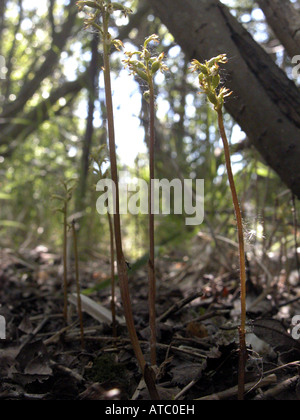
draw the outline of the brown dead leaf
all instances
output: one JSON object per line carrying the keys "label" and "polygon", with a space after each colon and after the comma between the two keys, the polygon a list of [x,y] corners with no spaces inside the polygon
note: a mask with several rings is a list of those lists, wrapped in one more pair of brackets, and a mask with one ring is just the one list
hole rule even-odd
{"label": "brown dead leaf", "polygon": [[9,374],[13,368],[14,368],[17,363],[16,358],[15,359],[18,350],[16,349],[6,349],[0,351],[0,367],[1,377],[2,379],[9,376]]}
{"label": "brown dead leaf", "polygon": [[185,386],[191,382],[191,381],[200,379],[202,372],[206,369],[207,365],[206,359],[199,363],[185,363],[181,360],[174,359],[172,363],[173,367],[171,368],[169,373],[172,375],[172,385]]}
{"label": "brown dead leaf", "polygon": [[24,346],[19,353],[16,359],[19,363],[21,371],[22,372],[29,375],[43,375],[47,376],[52,374],[52,370],[50,366],[50,361],[47,349],[43,342],[39,340],[33,343],[29,343]]}
{"label": "brown dead leaf", "polygon": [[33,332],[33,328],[32,324],[28,315],[25,315],[22,320],[18,327],[18,329],[22,332],[26,334],[31,334]]}
{"label": "brown dead leaf", "polygon": [[208,332],[206,328],[202,323],[196,322],[191,322],[187,325],[186,330],[188,338],[189,337],[194,337],[203,338],[208,337]]}

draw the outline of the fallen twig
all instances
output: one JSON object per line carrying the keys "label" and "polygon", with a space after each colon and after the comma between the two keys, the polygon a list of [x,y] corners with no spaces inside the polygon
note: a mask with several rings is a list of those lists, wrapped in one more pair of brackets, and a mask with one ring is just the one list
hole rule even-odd
{"label": "fallen twig", "polygon": [[180,391],[174,398],[174,400],[178,400],[181,397],[197,383],[197,380],[192,380],[189,384]]}
{"label": "fallen twig", "polygon": [[168,310],[157,318],[157,322],[162,322],[166,320],[170,315],[175,313],[194,300],[202,296],[203,295],[202,292],[197,292],[185,298],[171,306]]}
{"label": "fallen twig", "polygon": [[85,380],[80,374],[67,367],[50,360],[50,363],[51,367],[54,367],[62,372],[67,374],[72,377],[78,382],[83,383]]}
{"label": "fallen twig", "polygon": [[260,395],[255,396],[255,400],[263,400],[276,397],[278,395],[283,392],[288,391],[292,388],[294,388],[299,380],[299,375],[297,375],[284,381],[279,384],[273,388]]}
{"label": "fallen twig", "polygon": [[[195,358],[206,359],[209,357],[198,349],[188,348],[181,348],[171,345],[164,344],[160,343],[156,343],[158,348],[164,349],[178,353],[187,354],[185,355],[191,356]],[[130,344],[130,340],[125,338],[101,337],[85,336],[86,341],[93,341],[98,342],[105,341],[109,341],[113,342],[118,341],[121,346],[125,344],[126,345]],[[73,341],[80,338],[80,335],[78,331],[77,335],[67,336],[65,338],[66,341]],[[148,341],[139,341],[140,345],[149,345]],[[103,349],[103,351],[116,351],[116,347],[107,349]],[[118,349],[122,348],[119,345]]]}
{"label": "fallen twig", "polygon": [[[238,390],[238,386],[233,387],[221,392],[195,399],[197,400],[223,400],[236,396]],[[265,387],[273,384],[277,382],[277,378],[275,374],[272,374],[264,378],[257,382],[253,382],[245,384],[245,391],[256,390],[254,389]]]}
{"label": "fallen twig", "polygon": [[230,310],[226,310],[228,309],[224,310],[215,310],[207,313],[191,320],[187,321],[184,325],[185,326],[192,322],[201,322],[215,317],[220,316],[226,315],[230,313]]}
{"label": "fallen twig", "polygon": [[61,335],[62,335],[68,331],[72,328],[77,324],[78,324],[78,320],[75,321],[75,322],[68,326],[63,328],[48,339],[44,341],[44,343],[46,346],[54,343],[57,342]]}

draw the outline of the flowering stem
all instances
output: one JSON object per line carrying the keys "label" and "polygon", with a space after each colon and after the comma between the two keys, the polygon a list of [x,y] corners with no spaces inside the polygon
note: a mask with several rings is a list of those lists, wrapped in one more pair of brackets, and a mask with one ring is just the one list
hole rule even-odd
{"label": "flowering stem", "polygon": [[224,99],[233,93],[224,87],[219,88],[220,80],[219,67],[219,63],[227,63],[227,58],[225,53],[207,60],[204,64],[195,59],[192,62],[192,70],[199,72],[198,77],[200,86],[202,91],[213,105],[218,117],[218,123],[220,132],[224,147],[226,165],[228,176],[237,223],[239,250],[241,301],[241,322],[239,330],[240,349],[239,356],[238,391],[238,399],[243,401],[245,386],[245,368],[247,353],[245,337],[246,315],[246,280],[245,257],[245,250],[242,217],[236,190],[231,164],[230,153],[229,146],[224,126],[222,107],[223,109]]}
{"label": "flowering stem", "polygon": [[114,215],[114,227],[116,250],[117,263],[120,287],[126,322],[128,331],[135,354],[141,370],[143,374],[150,394],[152,399],[159,399],[152,375],[145,375],[146,362],[140,346],[135,328],[129,291],[127,267],[123,252],[119,206],[119,197],[118,176],[115,139],[114,120],[111,83],[110,68],[110,49],[111,45],[108,27],[109,16],[104,9],[102,16],[103,20],[103,41],[104,63],[104,78],[108,126],[109,148],[112,179],[116,187],[116,191]]}
{"label": "flowering stem", "polygon": [[226,165],[228,176],[237,223],[239,248],[240,268],[241,305],[241,322],[239,332],[240,343],[239,364],[238,399],[243,400],[244,399],[245,383],[245,374],[246,352],[245,330],[246,324],[246,281],[245,258],[245,251],[242,218],[240,207],[238,199],[234,180],[232,170],[230,156],[229,146],[224,126],[222,109],[217,110],[218,118],[218,124],[224,148]]}
{"label": "flowering stem", "polygon": [[112,317],[112,321],[113,337],[117,337],[116,319],[116,315],[115,294],[115,277],[114,256],[114,237],[113,224],[111,216],[109,212],[107,212],[109,226],[110,236],[110,250],[111,278],[111,305]]}
{"label": "flowering stem", "polygon": [[[155,257],[155,243],[154,220],[154,194],[153,190],[154,186],[155,168],[154,164],[155,124],[155,105],[154,82],[154,75],[160,70],[161,72],[168,70],[167,66],[163,63],[164,53],[161,53],[158,57],[152,56],[151,51],[148,47],[150,42],[154,42],[158,43],[159,39],[157,35],[153,34],[146,39],[143,46],[142,51],[126,52],[127,58],[124,62],[129,68],[131,72],[139,77],[148,84],[149,90],[144,93],[144,97],[149,103],[150,125],[149,148],[149,193],[148,198],[149,220],[149,252],[148,271],[149,293],[149,314],[150,336],[150,353],[152,367],[157,364],[156,346],[157,342],[156,335],[156,310],[155,306],[156,296]],[[133,58],[137,55],[137,59]]]}
{"label": "flowering stem", "polygon": [[112,180],[114,181],[116,189],[116,208],[114,212],[114,224],[117,260],[117,261],[123,305],[128,329],[135,353],[142,371],[144,370],[145,365],[145,361],[142,353],[140,347],[136,333],[132,314],[129,293],[127,267],[122,248],[122,242],[119,207],[119,197],[118,176],[116,154],[115,137],[114,122],[110,71],[110,67],[108,46],[106,41],[108,34],[108,20],[107,16],[103,16],[104,38],[104,75],[106,99],[107,117],[108,125],[109,147]]}
{"label": "flowering stem", "polygon": [[155,102],[153,81],[152,76],[149,78],[150,122],[150,131],[149,154],[150,176],[149,203],[149,260],[148,264],[149,276],[149,320],[151,336],[150,341],[151,363],[154,367],[157,363],[156,352],[156,311],[155,307],[156,297],[156,288],[155,265],[155,251],[154,228],[153,196],[153,182],[155,174],[154,163],[154,154],[155,132]]}

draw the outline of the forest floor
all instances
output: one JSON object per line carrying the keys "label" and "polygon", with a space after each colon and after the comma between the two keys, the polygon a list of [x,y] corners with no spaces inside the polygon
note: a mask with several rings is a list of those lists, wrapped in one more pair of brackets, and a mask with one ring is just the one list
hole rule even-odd
{"label": "forest floor", "polygon": [[[65,324],[62,314],[62,273],[60,256],[51,253],[47,248],[41,246],[31,251],[17,253],[7,249],[0,250],[0,315],[6,319],[6,339],[0,340],[0,399],[17,400],[54,400],[59,399],[80,400],[144,400],[149,398],[138,368],[123,320],[122,307],[117,287],[117,313],[120,321],[115,339],[109,321],[105,321],[105,307],[109,312],[111,292],[107,281],[110,270],[108,258],[94,254],[87,263],[80,262],[80,278],[83,290],[89,290],[88,297],[96,307],[92,312],[87,305],[84,321],[85,344],[82,348],[76,305],[69,303],[69,323]],[[237,399],[239,298],[238,270],[228,268],[210,256],[203,260],[203,253],[198,249],[190,256],[171,254],[157,258],[157,289],[157,350],[158,364],[157,389],[162,400]],[[280,269],[277,278],[267,281],[267,274],[248,273],[248,315],[247,338],[248,352],[245,400],[261,399],[300,400],[300,341],[293,338],[300,329],[292,326],[292,318],[300,312],[300,285],[297,278],[293,286]],[[133,311],[141,346],[148,361],[149,354],[147,266],[129,271]],[[74,279],[70,277],[70,289],[75,290]]]}

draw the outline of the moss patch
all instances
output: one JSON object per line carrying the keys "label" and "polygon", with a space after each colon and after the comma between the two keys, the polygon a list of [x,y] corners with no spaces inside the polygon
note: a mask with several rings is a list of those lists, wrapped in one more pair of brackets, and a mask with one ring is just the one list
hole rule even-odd
{"label": "moss patch", "polygon": [[92,368],[87,371],[86,376],[90,381],[102,383],[109,381],[114,381],[118,380],[119,381],[124,382],[126,375],[126,365],[123,363],[117,363],[112,355],[105,354],[95,359]]}

